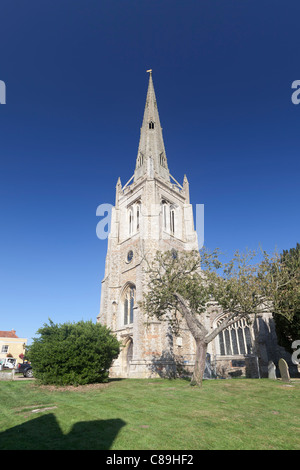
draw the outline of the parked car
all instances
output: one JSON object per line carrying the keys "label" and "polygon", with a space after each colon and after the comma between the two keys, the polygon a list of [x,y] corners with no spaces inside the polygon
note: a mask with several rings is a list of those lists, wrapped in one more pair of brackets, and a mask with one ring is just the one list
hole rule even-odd
{"label": "parked car", "polygon": [[23,376],[29,378],[33,377],[33,373],[31,363],[29,362],[22,362],[24,363],[19,363],[17,368],[16,371],[16,372],[21,373],[23,373]]}
{"label": "parked car", "polygon": [[10,369],[14,369],[16,365],[17,361],[17,359],[9,357],[10,358],[6,358],[2,361],[2,365],[3,369],[7,369],[6,368]]}

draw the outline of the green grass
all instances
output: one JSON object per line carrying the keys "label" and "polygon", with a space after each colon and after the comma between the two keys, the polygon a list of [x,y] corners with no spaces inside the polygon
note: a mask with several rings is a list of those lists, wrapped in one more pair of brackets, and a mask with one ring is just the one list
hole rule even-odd
{"label": "green grass", "polygon": [[155,379],[143,380],[127,379],[112,381],[102,388],[92,387],[80,387],[74,390],[61,390],[39,387],[33,382],[0,382],[1,409],[0,420],[0,449],[76,449],[153,450],[238,449],[300,449],[300,381],[293,381],[290,387],[280,381],[241,379],[204,381],[202,389],[193,388],[185,380],[172,380]]}

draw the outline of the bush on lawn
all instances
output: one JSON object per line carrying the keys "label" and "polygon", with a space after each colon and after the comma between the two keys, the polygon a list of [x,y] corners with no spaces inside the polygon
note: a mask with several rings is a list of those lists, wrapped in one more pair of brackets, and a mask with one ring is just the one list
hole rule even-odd
{"label": "bush on lawn", "polygon": [[81,385],[90,383],[107,382],[108,378],[108,370],[111,365],[113,360],[117,357],[120,351],[120,344],[116,338],[107,327],[92,322],[92,321],[74,323],[54,324],[49,318],[49,325],[45,324],[37,332],[40,336],[34,339],[32,344],[28,349],[28,359],[31,361],[35,377],[43,384],[68,385]]}

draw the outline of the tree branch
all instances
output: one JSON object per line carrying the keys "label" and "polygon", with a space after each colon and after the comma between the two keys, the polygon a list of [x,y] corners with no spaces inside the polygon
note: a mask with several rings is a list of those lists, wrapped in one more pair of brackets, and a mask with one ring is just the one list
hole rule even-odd
{"label": "tree branch", "polygon": [[179,293],[175,292],[174,295],[179,303],[179,308],[180,312],[185,319],[187,323],[188,327],[192,334],[195,340],[199,340],[204,339],[208,332],[206,328],[201,324],[196,315],[190,308],[187,304],[186,301]]}

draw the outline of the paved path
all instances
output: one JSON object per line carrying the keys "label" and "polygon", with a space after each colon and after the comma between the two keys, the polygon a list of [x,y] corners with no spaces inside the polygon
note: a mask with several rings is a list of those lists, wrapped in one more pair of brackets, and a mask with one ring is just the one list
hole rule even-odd
{"label": "paved path", "polygon": [[34,377],[28,378],[23,376],[23,374],[18,373],[14,375],[14,381],[22,381],[35,380],[35,378]]}

